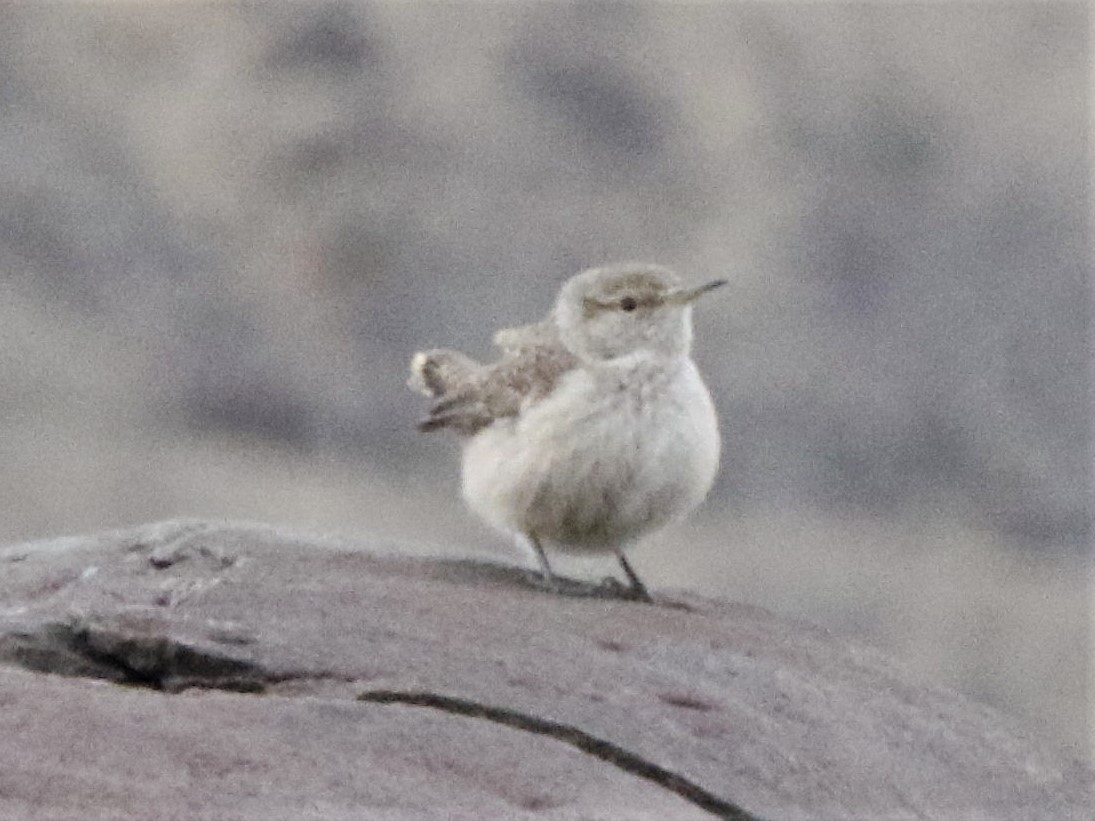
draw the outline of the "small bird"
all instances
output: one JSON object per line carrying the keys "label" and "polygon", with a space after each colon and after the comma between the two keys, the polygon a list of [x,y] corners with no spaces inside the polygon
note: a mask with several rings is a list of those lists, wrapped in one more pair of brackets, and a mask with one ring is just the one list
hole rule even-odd
{"label": "small bird", "polygon": [[624,554],[641,537],[688,513],[704,499],[716,475],[721,444],[713,401],[690,355],[692,336],[691,310],[694,300],[726,282],[719,279],[689,290],[671,270],[654,264],[624,263],[589,269],[570,278],[561,289],[551,315],[540,323],[497,331],[493,340],[503,353],[495,363],[481,364],[458,352],[438,349],[418,352],[412,359],[409,386],[435,400],[419,430],[450,429],[463,438],[463,499],[478,516],[513,538],[538,561],[544,586],[557,591],[563,589],[548,563],[543,544],[574,554],[615,553],[629,582],[628,596],[649,602],[651,597]]}

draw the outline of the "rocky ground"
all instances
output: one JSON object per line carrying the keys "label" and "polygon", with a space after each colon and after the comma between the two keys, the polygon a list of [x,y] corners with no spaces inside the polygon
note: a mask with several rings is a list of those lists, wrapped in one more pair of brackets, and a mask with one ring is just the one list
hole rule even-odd
{"label": "rocky ground", "polygon": [[1086,819],[1095,800],[1092,772],[987,708],[914,677],[875,651],[759,609],[663,590],[654,606],[612,597],[566,597],[537,590],[520,570],[475,562],[413,559],[324,538],[193,520],[0,548],[0,816],[6,819],[614,818],[925,819]]}

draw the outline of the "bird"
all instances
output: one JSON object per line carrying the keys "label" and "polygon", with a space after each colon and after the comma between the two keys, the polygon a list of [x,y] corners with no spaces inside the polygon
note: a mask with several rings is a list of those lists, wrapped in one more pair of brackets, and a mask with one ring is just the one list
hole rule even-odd
{"label": "bird", "polygon": [[412,355],[408,386],[434,400],[417,429],[426,432],[448,429],[462,439],[462,495],[470,510],[513,540],[539,564],[538,584],[560,593],[563,586],[549,564],[544,544],[560,552],[578,555],[614,554],[629,583],[620,594],[647,602],[654,600],[624,554],[641,538],[686,515],[704,501],[718,470],[721,442],[714,402],[691,356],[693,303],[727,282],[720,278],[689,289],[671,269],[651,263],[629,262],[598,266],[578,273],[564,283],[547,318],[533,324],[499,330],[492,339],[502,354],[497,361],[483,364],[455,350],[427,349]]}

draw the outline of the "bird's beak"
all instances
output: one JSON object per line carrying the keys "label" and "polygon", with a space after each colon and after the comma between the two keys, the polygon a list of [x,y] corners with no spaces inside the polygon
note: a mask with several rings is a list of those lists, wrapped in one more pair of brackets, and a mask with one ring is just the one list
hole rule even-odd
{"label": "bird's beak", "polygon": [[721,286],[726,285],[728,281],[724,279],[717,279],[693,289],[684,290],[671,292],[666,298],[666,302],[683,305],[691,303],[704,294]]}

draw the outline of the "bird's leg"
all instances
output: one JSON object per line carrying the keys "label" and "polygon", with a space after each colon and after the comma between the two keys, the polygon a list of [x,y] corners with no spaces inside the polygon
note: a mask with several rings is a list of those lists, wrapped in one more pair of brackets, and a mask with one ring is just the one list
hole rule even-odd
{"label": "bird's leg", "polygon": [[630,583],[630,593],[636,600],[647,602],[654,602],[645,586],[628,562],[624,555],[622,547],[617,547],[615,550],[617,557]]}
{"label": "bird's leg", "polygon": [[552,571],[544,550],[538,538],[533,534],[518,533],[516,539],[520,545],[535,556],[539,564],[541,576],[540,581],[546,588],[558,592],[560,588],[559,582]]}
{"label": "bird's leg", "polygon": [[625,587],[614,578],[607,579],[602,584],[597,585],[557,576],[553,572],[541,543],[534,533],[518,533],[515,537],[518,544],[537,559],[540,570],[539,575],[530,573],[530,579],[535,586],[563,595],[580,597],[623,598],[646,602],[654,602],[646,588],[623,556],[622,549],[617,548],[616,553],[630,583],[630,587]]}

